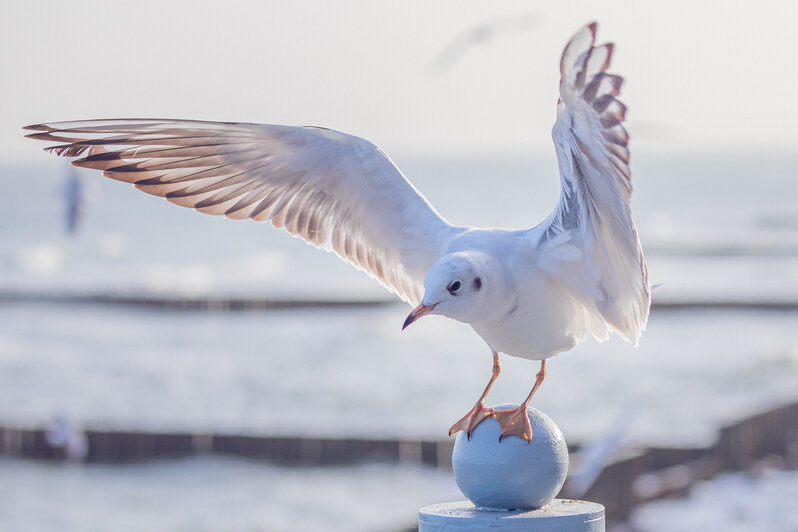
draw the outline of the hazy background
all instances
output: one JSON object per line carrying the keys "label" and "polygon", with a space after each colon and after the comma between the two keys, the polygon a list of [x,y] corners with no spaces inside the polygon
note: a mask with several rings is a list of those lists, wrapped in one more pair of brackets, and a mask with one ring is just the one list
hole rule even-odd
{"label": "hazy background", "polygon": [[[490,374],[490,351],[466,325],[430,317],[400,332],[407,306],[250,312],[180,312],[75,303],[85,297],[343,299],[393,301],[378,285],[336,258],[262,224],[198,215],[87,171],[78,172],[83,210],[76,234],[64,231],[66,164],[22,136],[21,126],[44,121],[120,117],[160,117],[326,126],[362,136],[381,146],[445,217],[458,224],[530,227],[546,216],[557,200],[559,182],[551,137],[562,47],[576,30],[593,19],[599,21],[599,40],[617,43],[612,70],[623,75],[632,153],[633,209],[656,289],[652,319],[638,349],[616,339],[601,345],[591,340],[552,361],[535,405],[556,419],[570,442],[599,439],[619,417],[633,416],[622,446],[706,446],[723,424],[798,397],[798,180],[796,175],[798,67],[794,25],[798,7],[790,2],[256,2],[4,2],[0,7],[0,253],[0,425],[41,427],[60,415],[80,426],[110,429],[438,439],[472,404]],[[123,530],[330,530],[330,522],[350,530],[409,526],[419,505],[460,497],[448,472],[389,466],[299,470],[209,457],[141,466],[76,466],[0,460],[0,484],[15,496],[0,498],[0,520],[18,530],[87,530],[113,519]],[[503,357],[503,372],[489,401],[520,401],[527,393],[537,367],[527,361]],[[462,34],[478,25],[514,21],[530,21],[528,29],[502,32],[451,55]],[[639,526],[645,531],[670,520],[667,508]],[[731,484],[730,491],[761,494],[751,484]],[[723,508],[730,523],[740,514]]]}
{"label": "hazy background", "polygon": [[[2,120],[0,159],[19,161],[36,161],[38,145],[22,140],[16,127],[35,122],[102,117],[167,117],[327,126],[370,138],[399,160],[416,155],[551,155],[550,128],[553,123],[561,48],[577,28],[594,19],[600,22],[599,39],[618,43],[612,69],[625,75],[624,98],[630,108],[629,121],[635,158],[650,153],[793,149],[796,141],[798,74],[794,65],[794,24],[798,8],[793,2],[623,2],[351,2],[177,2],[3,2],[0,29]],[[431,75],[430,63],[459,33],[487,19],[532,14],[538,24],[527,32],[508,32],[469,50],[444,75]]]}

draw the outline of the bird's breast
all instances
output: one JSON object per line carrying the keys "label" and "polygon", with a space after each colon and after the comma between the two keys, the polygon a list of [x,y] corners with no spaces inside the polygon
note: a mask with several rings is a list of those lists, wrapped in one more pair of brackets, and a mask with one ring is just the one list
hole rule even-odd
{"label": "bird's breast", "polygon": [[474,329],[493,350],[517,357],[535,360],[542,360],[572,348],[584,337],[583,320],[584,312],[562,286],[551,282],[544,275],[534,275],[522,281],[514,295],[516,299],[505,315],[498,320],[471,324]]}

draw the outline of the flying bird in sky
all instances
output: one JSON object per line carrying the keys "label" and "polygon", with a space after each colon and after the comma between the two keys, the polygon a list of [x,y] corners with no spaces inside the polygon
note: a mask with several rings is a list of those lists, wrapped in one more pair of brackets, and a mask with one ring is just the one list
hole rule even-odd
{"label": "flying bird in sky", "polygon": [[533,13],[519,14],[496,17],[486,20],[467,29],[456,36],[435,58],[431,64],[431,68],[438,72],[443,72],[451,68],[469,49],[487,42],[499,35],[514,32],[524,32],[538,27],[539,23],[538,16]]}
{"label": "flying bird in sky", "polygon": [[[588,335],[604,341],[613,332],[636,345],[649,317],[650,292],[645,261],[630,209],[631,188],[627,131],[623,125],[626,108],[617,98],[623,79],[607,72],[614,51],[611,43],[595,45],[596,23],[581,28],[565,47],[561,61],[560,96],[553,133],[561,180],[560,202],[543,222],[526,230],[494,229],[451,225],[436,211],[377,146],[361,138],[325,128],[158,119],[121,119],[60,122],[27,126],[28,137],[57,143],[45,149],[62,156],[77,157],[73,165],[101,170],[106,177],[134,184],[138,189],[203,213],[268,222],[318,247],[332,252],[364,271],[414,307],[403,327],[428,314],[442,315],[470,324],[493,351],[493,367],[490,381],[472,409],[449,430],[470,432],[488,416],[499,420],[503,437],[514,435],[530,441],[532,433],[527,415],[528,404],[545,377],[546,359],[575,346]],[[498,352],[541,362],[532,391],[517,409],[495,411],[485,405],[486,396],[500,372]]]}

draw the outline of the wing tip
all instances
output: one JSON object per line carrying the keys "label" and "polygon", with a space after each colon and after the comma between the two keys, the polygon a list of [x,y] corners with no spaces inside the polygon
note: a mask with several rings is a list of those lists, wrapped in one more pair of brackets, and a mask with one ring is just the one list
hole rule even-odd
{"label": "wing tip", "polygon": [[42,131],[35,133],[30,133],[23,136],[33,140],[41,140],[45,141],[54,140],[52,136],[49,132]]}
{"label": "wing tip", "polygon": [[[574,33],[565,46],[561,55],[560,68],[561,76],[564,77],[566,72],[571,65],[572,60],[570,56],[575,55],[574,59],[579,57],[582,52],[575,50],[575,47],[589,49],[595,44],[598,24],[594,21],[579,29]],[[589,33],[589,40],[588,42],[586,32]]]}
{"label": "wing tip", "polygon": [[[594,105],[597,112],[601,115],[608,107],[625,107],[617,98],[620,94],[625,79],[617,74],[608,72],[615,52],[615,43],[608,42],[597,45],[595,41],[595,31],[598,23],[592,22],[578,31],[565,47],[561,61],[560,102],[574,102],[576,98],[580,98],[590,105]],[[588,32],[591,39],[588,43]],[[623,122],[624,116],[618,121]]]}
{"label": "wing tip", "polygon": [[34,124],[23,126],[22,129],[28,131],[51,131],[54,129],[47,124],[43,123]]}

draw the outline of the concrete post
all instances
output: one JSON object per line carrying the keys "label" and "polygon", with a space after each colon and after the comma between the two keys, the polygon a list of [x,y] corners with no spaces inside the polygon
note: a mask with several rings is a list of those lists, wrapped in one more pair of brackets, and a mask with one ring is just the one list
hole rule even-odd
{"label": "concrete post", "polygon": [[523,532],[605,532],[604,508],[601,504],[586,501],[555,499],[548,506],[535,510],[498,510],[477,508],[469,501],[462,501],[425,506],[419,512],[419,532],[443,532],[487,530]]}
{"label": "concrete post", "polygon": [[[605,528],[604,507],[596,503],[574,500],[554,499],[564,483],[568,467],[567,445],[561,431],[548,416],[533,408],[527,410],[533,436],[529,442],[512,435],[499,442],[501,430],[497,421],[490,417],[477,426],[469,440],[463,432],[458,433],[452,456],[454,476],[459,488],[470,500],[426,506],[419,511],[419,532],[494,530],[562,532],[603,532]],[[495,405],[494,410],[506,410],[519,405]]]}

